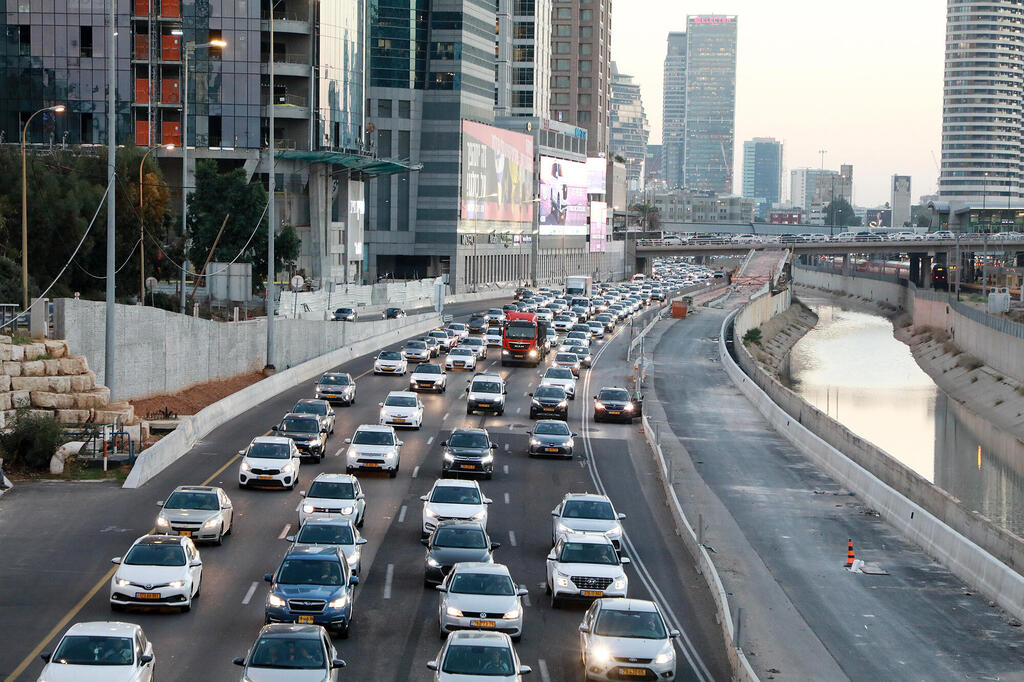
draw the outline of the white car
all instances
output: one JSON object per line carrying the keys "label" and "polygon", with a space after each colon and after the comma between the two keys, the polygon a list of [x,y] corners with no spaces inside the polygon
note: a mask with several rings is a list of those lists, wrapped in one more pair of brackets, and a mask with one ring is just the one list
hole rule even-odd
{"label": "white car", "polygon": [[546,566],[546,590],[551,596],[551,608],[559,608],[563,600],[587,600],[603,597],[625,597],[628,589],[628,578],[622,566],[629,563],[629,558],[620,557],[609,539],[602,534],[582,533],[568,533],[560,537],[547,557]]}
{"label": "white car", "polygon": [[335,517],[310,518],[302,524],[297,534],[285,536],[285,540],[292,543],[292,549],[302,549],[307,547],[328,546],[340,547],[345,556],[352,573],[357,574],[361,573],[361,548],[366,542],[350,519]]}
{"label": "white car", "polygon": [[476,411],[489,412],[497,416],[503,414],[505,406],[505,397],[508,391],[503,378],[500,374],[483,372],[475,375],[467,388],[467,414],[471,414]]}
{"label": "white car", "polygon": [[446,357],[445,362],[445,368],[448,370],[454,370],[458,369],[471,371],[476,369],[478,359],[475,351],[471,348],[459,345],[451,350]]}
{"label": "white car", "polygon": [[623,531],[621,521],[626,518],[626,514],[616,513],[610,499],[605,495],[586,493],[568,493],[552,511],[552,544],[556,543],[558,538],[566,533],[577,532],[602,533],[611,540],[616,550],[620,549]]}
{"label": "white car", "polygon": [[521,665],[519,658],[508,635],[500,632],[466,631],[457,631],[449,635],[436,658],[426,664],[429,669],[435,671],[434,682],[522,682],[522,676],[533,672],[529,666]]}
{"label": "white car", "polygon": [[734,243],[756,243],[760,241],[757,235],[751,234],[739,234],[735,235],[730,239]]}
{"label": "white car", "polygon": [[441,365],[433,363],[425,363],[418,365],[410,376],[409,385],[410,391],[435,391],[439,393],[445,392],[447,387],[447,376]]}
{"label": "white car", "polygon": [[257,486],[294,488],[300,477],[300,454],[293,440],[279,436],[262,436],[254,439],[247,448],[238,452],[243,456],[239,466],[239,487]]}
{"label": "white car", "polygon": [[233,527],[233,506],[229,498],[221,488],[204,486],[179,486],[163,501],[156,503],[163,508],[154,523],[158,533],[187,536],[196,541],[210,541],[221,545],[224,536],[230,534]]}
{"label": "white car", "polygon": [[192,601],[201,590],[202,564],[199,553],[191,539],[183,536],[145,535],[138,538],[123,557],[115,557],[111,562],[119,566],[110,581],[110,603],[112,610],[119,611],[128,606],[178,606],[183,612],[191,609]]}
{"label": "white car", "polygon": [[297,508],[299,526],[312,518],[342,518],[350,520],[358,527],[362,527],[365,514],[365,495],[357,478],[350,474],[320,473],[311,483],[308,491],[300,491],[300,495],[304,498]]}
{"label": "white car", "polygon": [[387,471],[391,478],[396,478],[400,464],[400,453],[403,442],[397,439],[394,428],[390,426],[374,425],[360,425],[351,438],[344,439],[348,447],[346,454],[346,473],[351,473],[358,469],[381,471]]}
{"label": "white car", "polygon": [[383,402],[379,403],[380,408],[379,421],[380,425],[390,425],[418,429],[422,426],[424,407],[415,392],[406,391],[391,391]]}
{"label": "white car", "polygon": [[486,529],[490,499],[484,496],[476,480],[451,479],[443,478],[436,481],[429,493],[420,497],[423,502],[421,536],[426,537],[436,529],[438,524],[444,520],[455,520],[478,521]]}
{"label": "white car", "polygon": [[155,658],[153,647],[140,626],[132,623],[112,621],[75,623],[63,636],[52,653],[43,653],[42,657],[46,664],[38,678],[39,682],[150,682],[153,678]]}
{"label": "white car", "polygon": [[447,328],[455,333],[460,341],[465,338],[469,335],[468,326],[464,323],[457,323],[453,322],[448,324]]}
{"label": "white car", "polygon": [[387,374],[395,374],[402,375],[406,374],[408,367],[407,361],[404,355],[401,351],[381,351],[375,360],[373,368],[374,375]]}
{"label": "white car", "polygon": [[496,347],[500,348],[502,345],[502,333],[501,329],[492,327],[487,330],[485,337],[486,342],[489,347]]}
{"label": "white car", "polygon": [[448,352],[455,344],[457,339],[455,337],[451,336],[444,331],[439,329],[436,329],[429,332],[428,335],[436,340],[439,346],[443,352]]}
{"label": "white car", "polygon": [[579,628],[581,652],[586,680],[607,680],[644,679],[676,680],[676,659],[673,640],[681,633],[669,629],[657,605],[652,601],[633,599],[598,599],[588,609]]}
{"label": "white car", "polygon": [[479,359],[486,359],[488,347],[485,338],[478,336],[468,336],[460,342],[459,347],[467,347],[474,351]]}
{"label": "white car", "polygon": [[540,383],[541,386],[550,385],[562,387],[565,391],[569,399],[575,399],[576,379],[572,371],[568,368],[554,367],[549,367],[545,372]]}
{"label": "white car", "polygon": [[520,641],[523,629],[523,608],[521,597],[527,593],[527,589],[521,589],[512,579],[506,566],[496,563],[462,562],[454,565],[442,584],[435,587],[441,594],[438,612],[440,632],[442,636],[457,630],[483,630],[503,632],[509,635],[513,641]]}
{"label": "white car", "polygon": [[934,240],[952,240],[956,239],[956,235],[951,231],[938,231],[925,236],[929,239]]}

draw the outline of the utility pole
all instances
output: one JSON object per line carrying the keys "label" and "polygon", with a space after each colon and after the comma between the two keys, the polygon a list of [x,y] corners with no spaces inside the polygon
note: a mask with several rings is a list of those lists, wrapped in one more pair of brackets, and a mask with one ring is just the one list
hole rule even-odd
{"label": "utility pole", "polygon": [[[269,22],[270,31],[269,74],[269,144],[268,161],[269,165],[268,190],[268,237],[267,250],[268,256],[266,298],[267,333],[266,365],[269,369],[274,367],[274,318],[276,314],[275,305],[275,236],[276,218],[275,201],[276,183],[275,160],[275,75],[274,66],[275,57],[274,40],[274,5],[271,3]],[[346,252],[346,258],[351,257]]]}
{"label": "utility pole", "polygon": [[109,0],[108,55],[108,101],[107,132],[108,136],[107,163],[107,178],[108,184],[107,203],[106,256],[106,289],[105,293],[106,305],[104,371],[104,383],[108,387],[112,400],[116,394],[114,345],[115,347],[115,197],[116,189],[114,184],[116,152],[116,119],[115,106],[116,84],[116,25],[115,0]]}

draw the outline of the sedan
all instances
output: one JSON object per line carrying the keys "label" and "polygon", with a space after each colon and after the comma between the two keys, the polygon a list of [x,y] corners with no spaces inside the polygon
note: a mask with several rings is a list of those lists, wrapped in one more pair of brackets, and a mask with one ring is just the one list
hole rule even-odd
{"label": "sedan", "polygon": [[479,359],[486,359],[487,357],[488,346],[484,338],[480,336],[468,336],[460,342],[459,347],[467,347],[474,351]]}
{"label": "sedan", "polygon": [[676,675],[676,659],[673,641],[681,633],[668,628],[658,606],[652,601],[633,599],[602,599],[595,601],[587,611],[579,628],[581,652],[586,678],[592,680],[653,679],[662,680],[674,680]]}
{"label": "sedan", "polygon": [[576,322],[575,316],[565,315],[556,315],[553,320],[552,327],[558,332],[567,332]]}
{"label": "sedan", "polygon": [[398,319],[406,317],[406,313],[403,309],[395,307],[388,307],[382,314],[382,319]]}
{"label": "sedan", "polygon": [[356,311],[352,308],[348,307],[343,307],[335,310],[331,319],[334,321],[356,321],[357,317]]}
{"label": "sedan", "polygon": [[111,562],[119,566],[110,581],[110,604],[112,610],[119,611],[130,605],[141,606],[178,606],[183,612],[190,611],[193,600],[200,590],[202,573],[202,561],[192,539],[183,536],[145,535],[137,539],[124,557],[115,557]]}
{"label": "sedan", "polygon": [[566,422],[558,420],[545,419],[537,422],[532,431],[526,432],[530,437],[528,449],[528,455],[531,457],[539,455],[558,456],[572,458],[574,451],[574,438],[577,434],[570,431]]}
{"label": "sedan", "polygon": [[605,387],[594,398],[594,422],[615,420],[629,422],[642,415],[642,401],[639,396],[635,399],[631,397],[628,391],[622,388],[609,388]]}
{"label": "sedan", "polygon": [[402,353],[408,362],[426,362],[430,360],[432,355],[430,349],[424,341],[413,340],[406,343],[403,348]]}
{"label": "sedan", "polygon": [[230,534],[233,527],[233,505],[224,491],[219,487],[196,486],[178,486],[166,500],[156,503],[163,508],[157,517],[155,525],[158,533],[164,533],[189,537],[196,541],[210,541],[217,545],[221,544],[224,536]]}
{"label": "sedan", "polygon": [[449,636],[438,655],[435,659],[426,664],[429,669],[435,671],[434,682],[477,682],[484,679],[490,682],[521,682],[523,676],[533,671],[529,666],[521,665],[517,654],[508,635],[498,632],[458,631]]}
{"label": "sedan", "polygon": [[[587,323],[590,329],[592,339],[603,339],[605,335],[605,326],[603,322],[595,318],[595,319]],[[660,292],[655,292],[656,294],[660,294]],[[664,300],[663,294],[661,300]],[[655,294],[652,294],[652,299],[653,297]]]}
{"label": "sedan", "polygon": [[423,502],[421,536],[426,537],[435,530],[441,521],[452,520],[479,521],[486,528],[488,516],[488,506],[492,501],[483,495],[478,483],[474,481],[442,478],[436,481],[429,493],[420,497]]}
{"label": "sedan", "polygon": [[505,311],[499,308],[489,308],[486,313],[485,316],[489,324],[496,322],[499,323],[504,323],[506,316]]}
{"label": "sedan", "polygon": [[233,659],[234,664],[244,667],[242,679],[248,682],[277,682],[284,679],[296,682],[337,682],[339,678],[337,670],[347,665],[340,658],[323,627],[316,625],[297,625],[280,623],[265,625],[260,631],[253,645],[245,656]]}
{"label": "sedan", "polygon": [[456,521],[441,521],[429,537],[421,540],[426,547],[424,583],[427,587],[441,583],[454,565],[461,562],[470,562],[493,563],[492,551],[500,547],[500,543],[492,543],[482,525],[478,522]]}
{"label": "sedan", "polygon": [[307,547],[324,546],[331,546],[341,549],[353,574],[359,574],[361,570],[361,548],[367,541],[361,536],[359,531],[350,519],[333,517],[308,518],[302,525],[296,535],[287,535],[284,539],[292,544],[292,549],[302,549]]}
{"label": "sedan", "polygon": [[454,370],[459,369],[471,371],[475,370],[477,365],[477,353],[472,349],[465,346],[457,346],[450,351],[445,360],[445,368],[449,370]]}
{"label": "sedan", "polygon": [[460,341],[468,336],[469,332],[468,326],[464,323],[453,322],[448,324],[446,328],[454,332],[458,337]]}
{"label": "sedan", "polygon": [[548,418],[558,418],[564,420],[568,419],[568,398],[564,388],[560,386],[548,385],[542,385],[528,395],[532,398],[530,408],[530,418],[535,419],[541,416]]}
{"label": "sedan", "polygon": [[404,427],[416,429],[420,429],[422,425],[424,410],[423,404],[415,393],[404,391],[391,391],[383,402],[379,403],[380,408],[379,421],[380,425],[392,425],[398,427]]}
{"label": "sedan", "polygon": [[38,679],[53,681],[78,681],[101,680],[108,682],[149,682],[153,679],[155,656],[152,644],[148,639],[139,625],[122,622],[84,622],[74,624],[59,641],[54,651],[40,654],[46,664]]}
{"label": "sedan", "polygon": [[407,361],[403,353],[399,351],[381,351],[375,360],[373,368],[374,375],[387,374],[392,374],[405,375],[408,368]]}
{"label": "sedan", "polygon": [[310,414],[315,415],[319,418],[322,432],[330,435],[334,433],[336,415],[334,410],[328,401],[316,399],[303,399],[298,401],[291,411],[294,414]]}
{"label": "sedan", "polygon": [[437,329],[428,332],[428,336],[436,340],[440,351],[447,352],[455,345],[456,339],[452,336],[448,334],[443,330]]}
{"label": "sedan", "polygon": [[315,383],[316,399],[325,400],[332,402],[339,402],[348,406],[354,404],[356,397],[356,383],[348,373],[326,373]]}
{"label": "sedan", "polygon": [[434,391],[441,393],[446,392],[447,382],[447,376],[440,364],[426,363],[418,366],[410,376],[409,387],[410,391]]}
{"label": "sedan", "polygon": [[565,368],[555,367],[550,367],[545,372],[541,380],[541,386],[558,386],[564,389],[567,395],[570,400],[575,398],[576,380],[571,370]]}
{"label": "sedan", "polygon": [[487,326],[487,320],[482,316],[478,316],[470,319],[468,323],[468,329],[470,334],[482,335],[486,332]]}
{"label": "sedan", "polygon": [[442,637],[453,631],[471,629],[503,632],[511,636],[514,641],[519,641],[523,630],[523,608],[521,597],[527,595],[527,590],[519,588],[512,579],[506,566],[495,563],[465,563],[456,564],[443,583],[435,588],[442,593],[438,609],[439,627]]}
{"label": "sedan", "polygon": [[419,337],[417,340],[424,342],[430,350],[430,357],[434,358],[439,356],[442,347],[438,339],[430,336]]}

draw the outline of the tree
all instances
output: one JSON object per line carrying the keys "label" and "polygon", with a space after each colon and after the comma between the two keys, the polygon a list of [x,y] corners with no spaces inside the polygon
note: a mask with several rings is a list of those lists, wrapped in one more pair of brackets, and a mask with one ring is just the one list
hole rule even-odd
{"label": "tree", "polygon": [[844,227],[859,226],[861,221],[856,215],[853,208],[845,199],[839,197],[825,207],[825,224],[829,226]]}
{"label": "tree", "polygon": [[660,229],[660,210],[656,205],[649,202],[632,204],[629,208],[629,212],[640,215],[641,224],[645,231],[656,231]]}

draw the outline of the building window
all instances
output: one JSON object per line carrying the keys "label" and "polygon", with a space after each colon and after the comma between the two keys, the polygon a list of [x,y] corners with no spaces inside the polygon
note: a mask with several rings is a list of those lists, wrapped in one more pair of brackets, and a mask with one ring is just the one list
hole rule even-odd
{"label": "building window", "polygon": [[593,20],[593,10],[589,9],[583,9],[579,11],[579,18],[581,22],[588,22]]}
{"label": "building window", "polygon": [[578,106],[591,106],[592,97],[590,93],[579,93],[578,96]]}
{"label": "building window", "polygon": [[571,51],[571,44],[566,42],[557,42],[556,45],[556,54],[569,54]]}
{"label": "building window", "polygon": [[532,85],[534,81],[533,67],[518,67],[513,69],[513,83],[519,85]]}
{"label": "building window", "polygon": [[554,76],[554,88],[563,88],[568,89],[570,86],[570,76]]}
{"label": "building window", "polygon": [[569,101],[569,93],[553,93],[552,98],[553,104],[558,105],[568,105]]}
{"label": "building window", "polygon": [[430,75],[431,89],[438,90],[453,90],[459,88],[458,80],[454,72],[432,72]]}
{"label": "building window", "polygon": [[559,71],[568,71],[570,68],[570,60],[566,59],[554,59],[554,70]]}
{"label": "building window", "polygon": [[390,157],[392,154],[392,134],[390,130],[384,130],[378,129],[378,154],[382,157]]}
{"label": "building window", "polygon": [[410,100],[398,100],[398,114],[399,118],[406,119],[411,119],[411,104]]}
{"label": "building window", "polygon": [[592,77],[578,77],[578,88],[582,90],[587,90],[592,89],[593,85]]}
{"label": "building window", "polygon": [[456,60],[461,58],[461,46],[451,42],[435,42],[431,44],[431,59]]}
{"label": "building window", "polygon": [[513,93],[514,98],[513,102],[513,106],[519,108],[527,108],[532,109],[533,105],[533,91],[518,91]]}
{"label": "building window", "polygon": [[218,147],[222,146],[222,117],[210,115],[208,119],[208,143],[210,147]]}
{"label": "building window", "polygon": [[[214,46],[211,46],[208,51],[208,59],[219,61],[222,59],[222,48]],[[208,41],[222,41],[223,39],[221,30],[217,29],[210,29]],[[284,54],[283,50],[277,54]]]}
{"label": "building window", "polygon": [[584,73],[590,73],[592,70],[592,60],[580,60],[578,63],[579,72]]}
{"label": "building window", "polygon": [[514,27],[513,36],[516,39],[533,39],[535,34],[534,29],[534,23],[516,23]]}
{"label": "building window", "polygon": [[513,61],[518,62],[534,62],[534,47],[530,44],[525,46],[516,46],[513,51]]}
{"label": "building window", "polygon": [[578,111],[577,120],[578,123],[584,123],[592,121],[592,116],[590,111],[581,110]]}
{"label": "building window", "polygon": [[28,24],[10,28],[18,30],[19,54],[22,56],[31,56],[31,28]]}
{"label": "building window", "polygon": [[557,8],[556,13],[556,18],[563,20],[568,20],[572,18],[571,8]]}
{"label": "building window", "polygon": [[79,29],[79,40],[80,56],[85,57],[89,57],[93,56],[93,43],[92,26],[81,26]]}
{"label": "building window", "polygon": [[590,43],[579,43],[579,55],[591,55],[593,50],[593,45]]}
{"label": "building window", "polygon": [[411,132],[407,130],[400,130],[398,133],[398,157],[402,159],[407,159],[411,157]]}
{"label": "building window", "polygon": [[593,38],[593,26],[581,26],[579,32],[580,38]]}
{"label": "building window", "polygon": [[378,110],[377,115],[381,118],[391,118],[392,114],[392,101],[389,99],[378,100]]}
{"label": "building window", "polygon": [[571,25],[567,24],[560,24],[555,27],[555,35],[558,37],[571,37],[572,33],[572,29]]}

